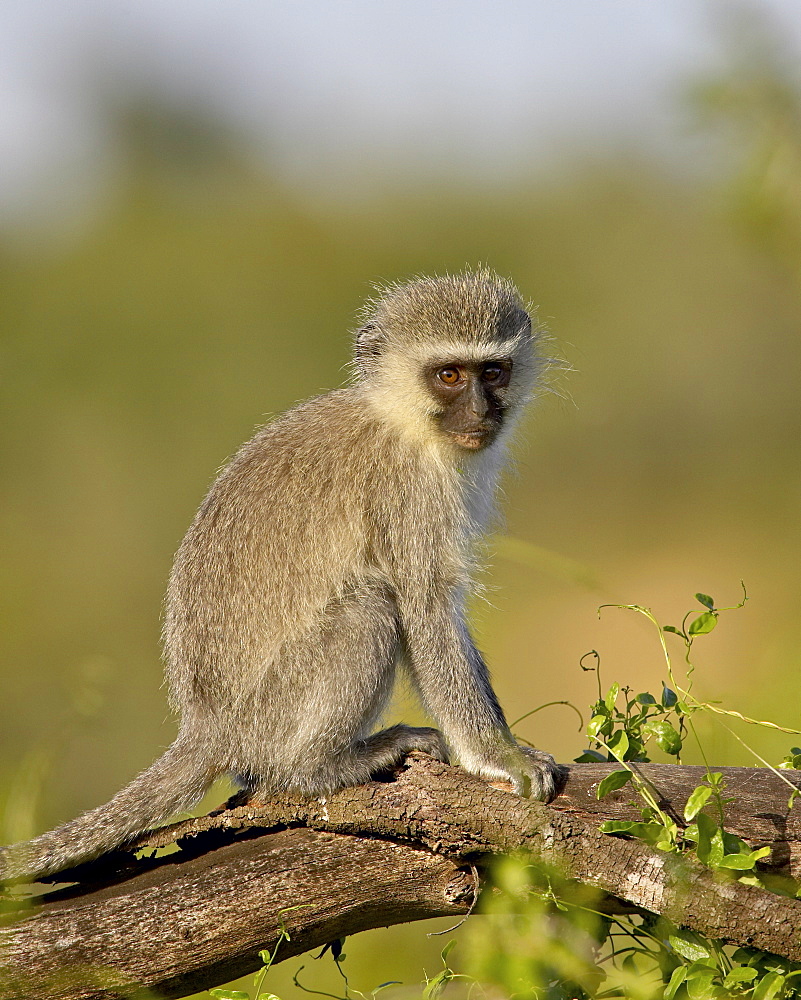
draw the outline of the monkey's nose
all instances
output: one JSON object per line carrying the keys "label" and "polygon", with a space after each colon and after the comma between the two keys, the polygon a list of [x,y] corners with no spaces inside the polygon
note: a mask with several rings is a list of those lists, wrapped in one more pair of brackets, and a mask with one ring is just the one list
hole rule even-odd
{"label": "monkey's nose", "polygon": [[474,385],[471,389],[468,405],[468,412],[479,419],[484,419],[489,411],[489,404],[484,394],[479,387]]}

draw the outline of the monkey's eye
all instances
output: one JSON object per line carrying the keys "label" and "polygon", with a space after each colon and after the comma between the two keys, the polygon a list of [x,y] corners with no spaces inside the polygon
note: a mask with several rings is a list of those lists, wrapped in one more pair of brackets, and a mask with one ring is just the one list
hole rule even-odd
{"label": "monkey's eye", "polygon": [[503,368],[499,365],[495,364],[487,364],[482,371],[482,379],[487,382],[496,382],[500,380],[505,373]]}
{"label": "monkey's eye", "polygon": [[445,386],[454,386],[460,381],[461,375],[458,369],[453,367],[446,367],[441,369],[437,373],[438,378]]}

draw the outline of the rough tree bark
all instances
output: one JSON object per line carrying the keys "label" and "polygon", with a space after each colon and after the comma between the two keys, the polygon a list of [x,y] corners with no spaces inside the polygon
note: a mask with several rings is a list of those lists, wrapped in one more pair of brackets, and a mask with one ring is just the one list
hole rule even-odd
{"label": "rough tree bark", "polygon": [[[563,793],[550,807],[524,800],[429,758],[415,757],[391,780],[346,789],[324,801],[281,796],[269,802],[237,805],[148,834],[134,845],[147,851],[177,843],[179,850],[161,857],[137,857],[120,851],[71,872],[72,884],[33,898],[5,916],[0,931],[0,997],[10,1000],[96,1000],[135,996],[142,986],[163,997],[177,997],[216,985],[259,967],[258,951],[275,946],[285,925],[292,938],[279,944],[278,961],[367,928],[468,911],[477,890],[473,873],[495,854],[522,848],[608,894],[613,904],[664,915],[678,924],[728,942],[748,945],[801,962],[801,901],[717,877],[696,863],[652,850],[642,844],[597,832],[602,819],[638,818],[639,807],[630,785],[599,802],[594,788],[613,765],[572,766]],[[771,845],[770,868],[795,875],[801,873],[801,821],[788,806],[788,787],[767,769],[721,768],[733,797],[726,825],[754,846]],[[639,764],[666,809],[680,818],[687,796],[703,777],[703,768]],[[801,784],[801,772],[784,772],[795,785]]]}

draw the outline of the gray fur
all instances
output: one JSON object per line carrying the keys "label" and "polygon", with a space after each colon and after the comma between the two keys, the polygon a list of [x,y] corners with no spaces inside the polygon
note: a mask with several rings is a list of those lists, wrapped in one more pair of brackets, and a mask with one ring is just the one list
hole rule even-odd
{"label": "gray fur", "polygon": [[[463,605],[471,574],[473,545],[489,518],[506,434],[537,381],[537,365],[530,319],[514,286],[487,271],[415,280],[389,288],[371,305],[355,344],[355,376],[349,385],[304,403],[263,428],[241,448],[210,489],[176,555],[167,595],[164,644],[171,705],[181,716],[179,737],[160,759],[109,802],[51,832],[0,853],[0,872],[7,877],[41,877],[109,849],[196,802],[214,778],[228,773],[261,797],[283,788],[317,797],[368,780],[415,748],[446,760],[452,754],[466,769],[489,779],[509,779],[518,792],[548,799],[554,792],[555,765],[549,756],[516,745],[491,686],[486,666],[467,633]],[[435,408],[418,372],[423,361],[452,362],[455,354],[493,358],[500,351],[514,358],[513,379],[504,395],[504,427],[490,445],[472,454],[435,429]],[[400,725],[375,733],[400,667],[406,671],[441,731]]]}

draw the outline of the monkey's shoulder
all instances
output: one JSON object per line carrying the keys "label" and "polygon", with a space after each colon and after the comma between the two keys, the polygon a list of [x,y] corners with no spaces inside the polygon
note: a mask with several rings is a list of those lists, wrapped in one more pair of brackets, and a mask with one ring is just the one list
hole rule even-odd
{"label": "monkey's shoulder", "polygon": [[266,423],[238,451],[227,468],[230,472],[245,471],[267,477],[277,483],[285,479],[304,481],[308,488],[321,478],[330,486],[331,475],[362,487],[386,479],[405,479],[410,471],[419,472],[421,457],[416,451],[406,446],[396,429],[382,420],[367,403],[363,392],[356,386],[347,386],[307,400]]}
{"label": "monkey's shoulder", "polygon": [[357,389],[345,387],[308,399],[266,423],[237,451],[228,468],[234,470],[251,468],[254,472],[262,471],[279,481],[286,479],[301,480],[309,476],[329,475],[332,471],[352,468],[364,454],[375,450],[380,430],[378,422],[363,404]]}
{"label": "monkey's shoulder", "polygon": [[214,483],[198,516],[205,519],[253,523],[254,516],[262,526],[276,524],[284,535],[296,529],[302,533],[313,527],[316,535],[341,532],[343,524],[349,524],[349,532],[393,532],[401,522],[428,526],[429,530],[446,531],[463,513],[461,477],[429,451],[410,444],[392,425],[382,422],[357,386],[348,386],[305,401],[263,426],[242,446]]}

